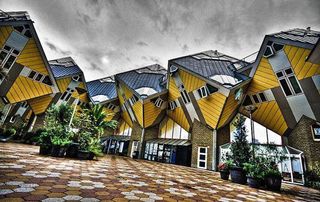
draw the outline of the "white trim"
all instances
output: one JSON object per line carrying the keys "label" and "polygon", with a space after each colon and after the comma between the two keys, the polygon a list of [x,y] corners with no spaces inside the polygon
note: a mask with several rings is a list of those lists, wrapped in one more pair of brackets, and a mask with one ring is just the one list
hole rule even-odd
{"label": "white trim", "polygon": [[[208,153],[208,148],[206,147],[198,147],[197,163],[197,167],[203,169],[207,169],[207,165]],[[200,159],[200,155],[204,155],[205,157],[205,159],[203,160]],[[200,166],[200,163],[203,162],[205,163],[205,166],[204,167]],[[201,148],[202,149],[205,149],[205,153],[200,153]]]}

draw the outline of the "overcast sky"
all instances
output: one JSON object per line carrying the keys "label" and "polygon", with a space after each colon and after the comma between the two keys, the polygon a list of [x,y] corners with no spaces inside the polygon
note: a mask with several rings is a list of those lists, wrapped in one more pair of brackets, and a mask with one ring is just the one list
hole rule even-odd
{"label": "overcast sky", "polygon": [[7,11],[28,11],[33,21],[48,59],[54,59],[71,55],[84,72],[87,80],[91,80],[151,64],[158,63],[166,67],[169,59],[206,50],[216,50],[235,57],[240,58],[258,50],[265,34],[276,32],[298,27],[305,28],[309,26],[315,30],[320,30],[320,0],[309,1],[293,0],[288,1],[273,0],[236,0],[232,1],[218,0],[207,1],[201,0],[162,1],[140,0],[133,1],[125,0],[94,0],[90,1],[70,0],[28,0],[22,1],[10,0],[0,0],[0,9]]}

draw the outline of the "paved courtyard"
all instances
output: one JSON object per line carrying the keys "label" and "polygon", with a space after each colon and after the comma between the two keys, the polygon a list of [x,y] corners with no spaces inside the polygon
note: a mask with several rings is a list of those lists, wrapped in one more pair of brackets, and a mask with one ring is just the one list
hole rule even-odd
{"label": "paved courtyard", "polygon": [[63,201],[126,201],[130,200],[153,201],[234,201],[315,201],[320,200],[320,192],[315,190],[299,186],[289,185],[285,184],[281,193],[276,193],[264,190],[254,189],[227,181],[220,180],[218,173],[185,167],[131,159],[130,158],[114,156],[106,156],[96,161],[85,161],[39,156],[37,146],[7,143],[0,143],[0,201],[52,201],[56,202]]}

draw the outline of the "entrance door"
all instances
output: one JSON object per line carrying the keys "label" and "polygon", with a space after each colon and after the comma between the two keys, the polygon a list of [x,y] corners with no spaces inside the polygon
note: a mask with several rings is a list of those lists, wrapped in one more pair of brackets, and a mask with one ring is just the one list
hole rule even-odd
{"label": "entrance door", "polygon": [[198,168],[207,169],[207,147],[198,147]]}

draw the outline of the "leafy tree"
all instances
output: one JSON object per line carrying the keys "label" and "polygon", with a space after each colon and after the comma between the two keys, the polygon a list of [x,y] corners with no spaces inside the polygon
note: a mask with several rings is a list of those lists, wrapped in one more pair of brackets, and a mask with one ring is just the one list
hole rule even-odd
{"label": "leafy tree", "polygon": [[245,163],[249,162],[249,161],[251,157],[251,149],[249,144],[246,138],[247,138],[247,131],[244,123],[245,121],[245,117],[241,115],[240,116],[239,115],[234,123],[235,128],[236,126],[236,131],[234,132],[235,138],[235,139],[231,144],[231,148],[230,146],[231,153],[229,157],[237,167],[241,167],[242,168],[244,164]]}

